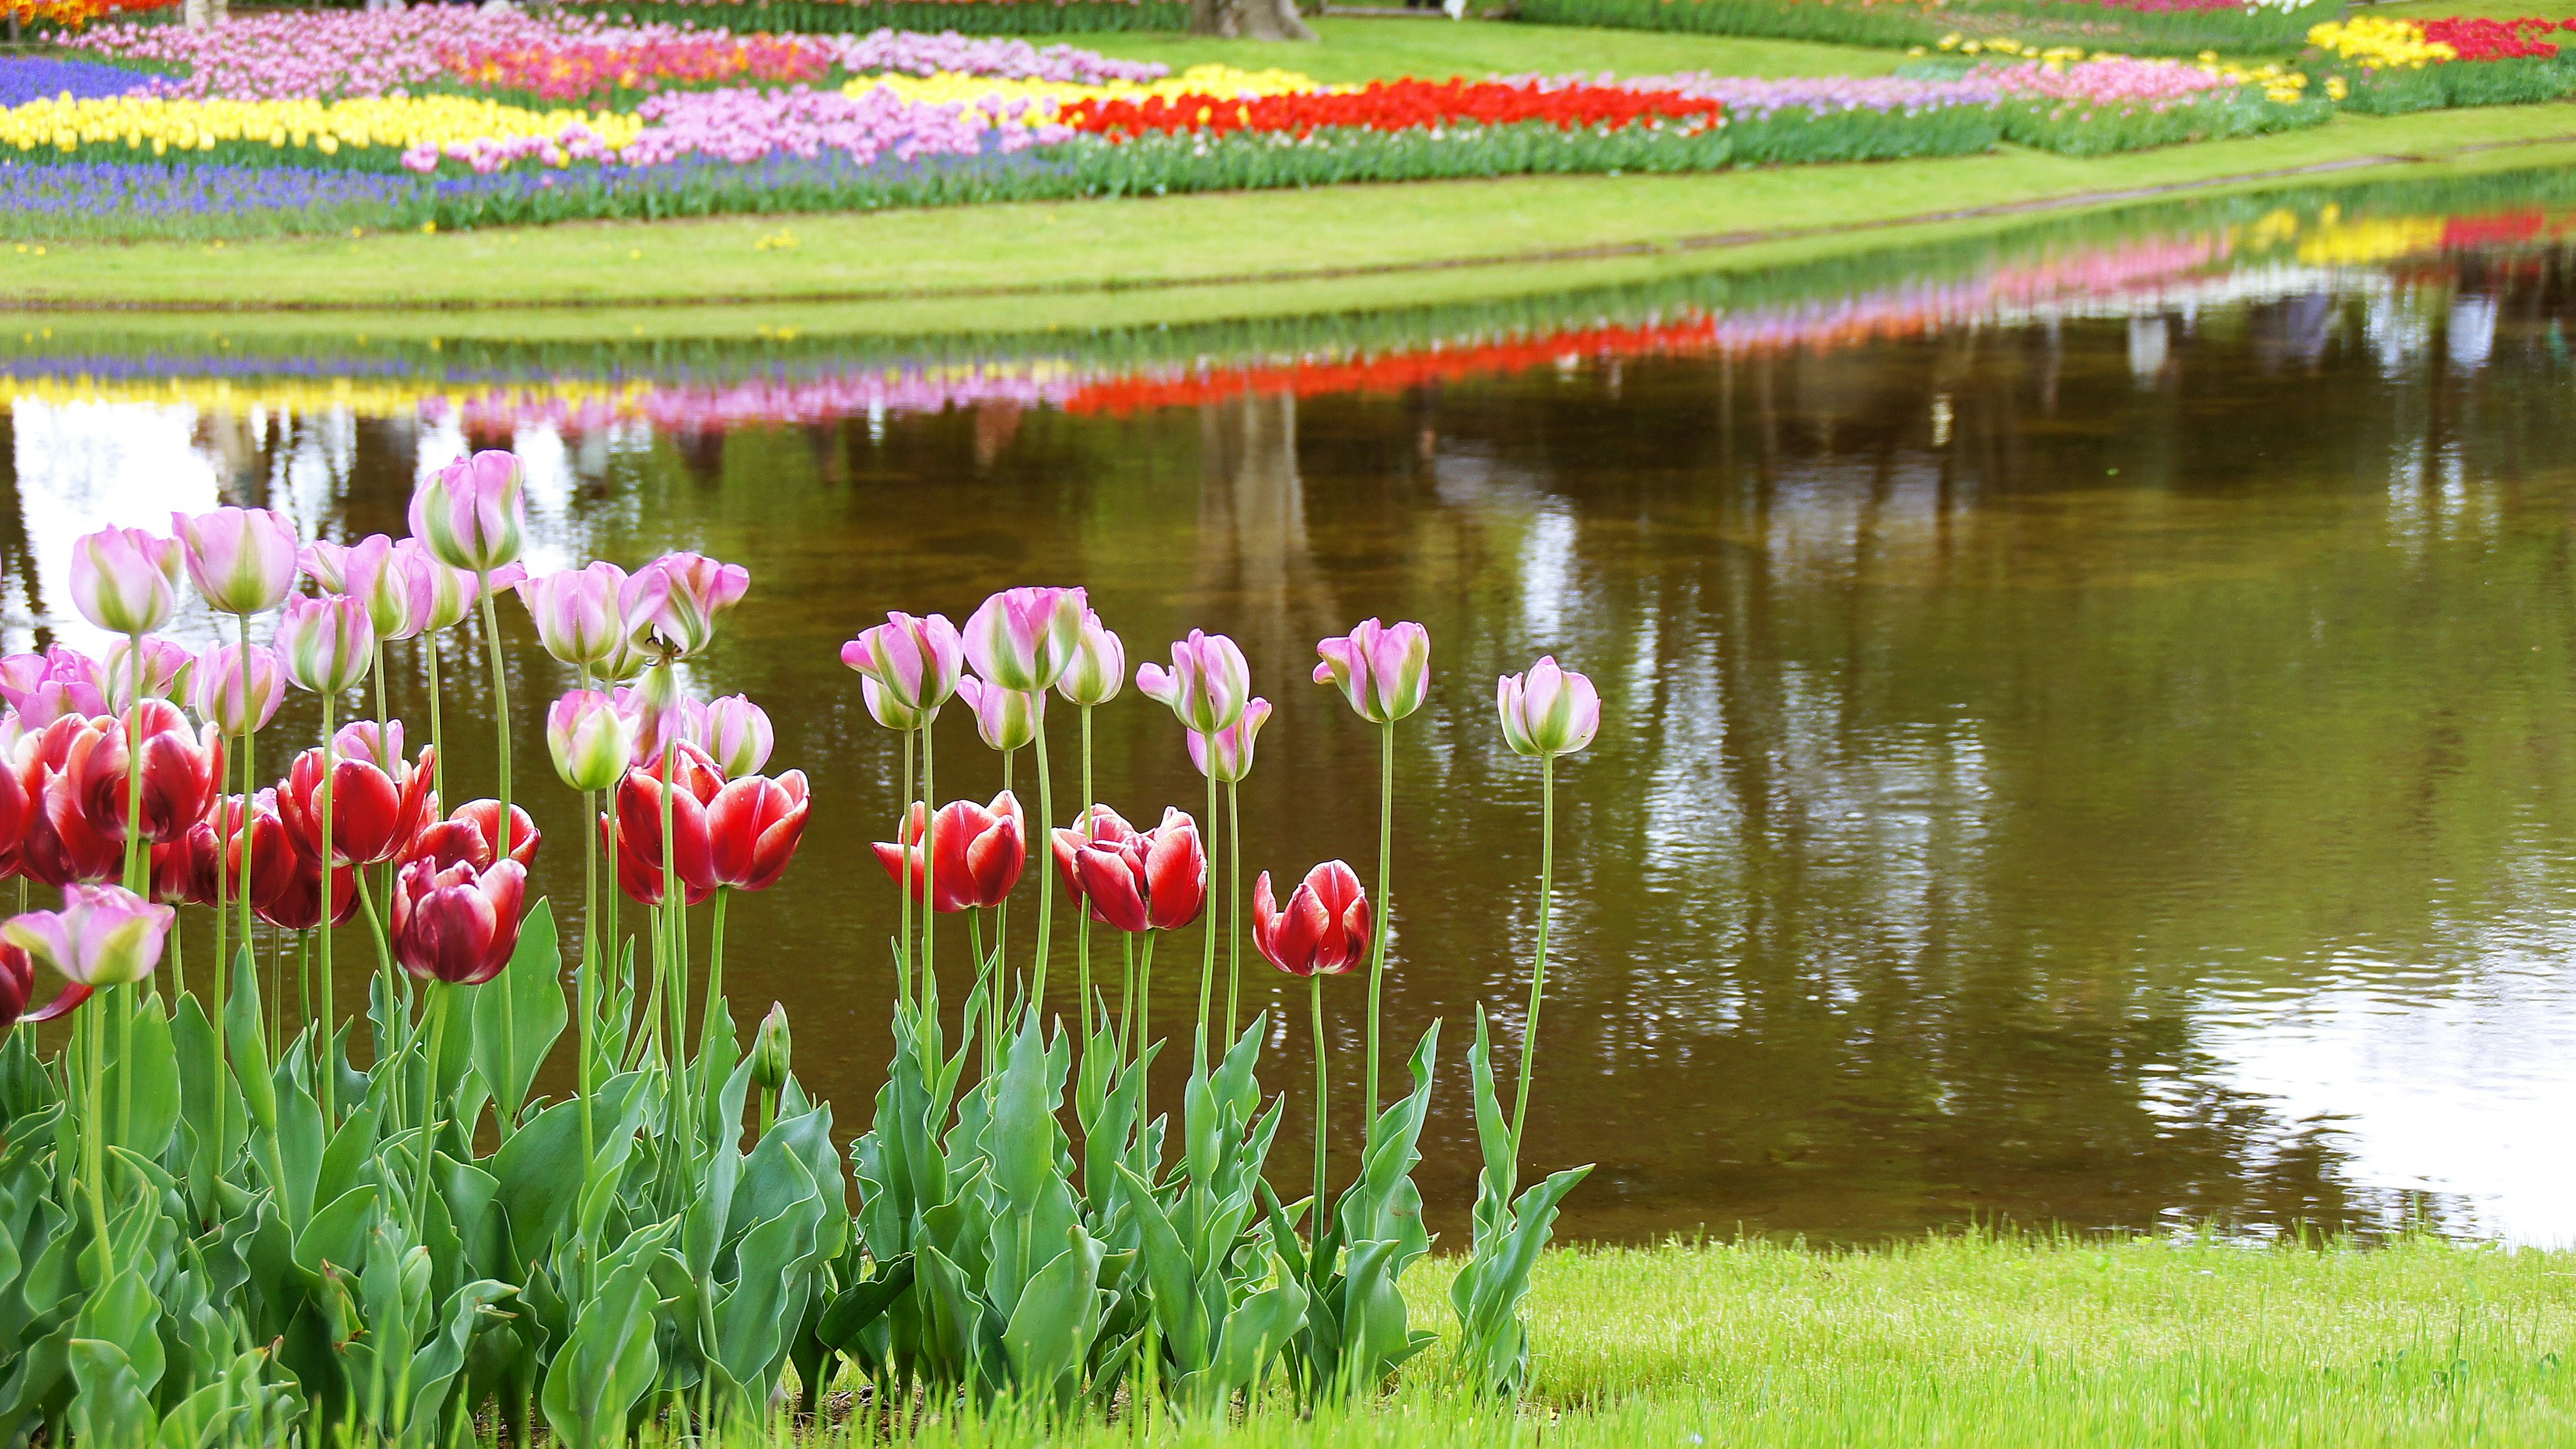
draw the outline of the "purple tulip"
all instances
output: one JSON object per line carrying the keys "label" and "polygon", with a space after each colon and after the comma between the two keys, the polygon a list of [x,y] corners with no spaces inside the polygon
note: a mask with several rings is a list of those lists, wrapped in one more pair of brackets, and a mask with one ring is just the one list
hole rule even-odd
{"label": "purple tulip", "polygon": [[58,912],[35,912],[19,915],[0,925],[0,936],[73,982],[96,988],[146,980],[157,964],[175,913],[171,907],[154,904],[118,886],[76,885],[66,886],[64,908]]}
{"label": "purple tulip", "polygon": [[958,683],[957,694],[975,713],[979,735],[993,749],[1008,751],[1028,745],[1042,726],[1046,694],[1043,689],[1025,690],[1009,689],[968,675]]}
{"label": "purple tulip", "polygon": [[324,598],[292,598],[286,601],[276,636],[276,649],[289,680],[298,687],[316,693],[339,694],[361,681],[371,665],[375,638],[366,608],[359,599],[343,595]]}
{"label": "purple tulip", "polygon": [[[141,697],[155,700],[186,696],[187,690],[186,674],[194,663],[194,655],[184,646],[167,639],[147,636],[140,640],[142,666]],[[121,638],[111,645],[99,667],[110,709],[120,713],[132,706],[136,683],[134,672],[135,640]]]}
{"label": "purple tulip", "polygon": [[1054,686],[1067,703],[1089,707],[1108,703],[1120,693],[1125,683],[1125,658],[1121,639],[1102,625],[1096,612],[1086,609],[1081,616],[1081,628],[1070,660]]}
{"label": "purple tulip", "polygon": [[1248,662],[1231,639],[1193,629],[1188,639],[1171,645],[1172,668],[1168,672],[1150,662],[1139,667],[1135,678],[1141,692],[1169,706],[1187,729],[1212,736],[1232,727],[1242,717],[1250,691]]}
{"label": "purple tulip", "polygon": [[609,693],[577,689],[566,693],[549,707],[546,720],[549,751],[560,778],[572,789],[587,791],[608,789],[621,779],[634,756],[636,732],[634,722]]}
{"label": "purple tulip", "polygon": [[721,563],[694,552],[677,552],[665,555],[646,566],[645,572],[658,572],[665,580],[661,600],[646,617],[657,640],[676,659],[699,654],[713,641],[716,617],[739,602],[749,589],[750,572],[740,565]]}
{"label": "purple tulip", "polygon": [[188,574],[210,606],[217,612],[245,616],[276,608],[294,586],[298,554],[298,536],[293,526],[275,511],[226,506],[192,517],[173,512],[173,522]]}
{"label": "purple tulip", "polygon": [[1221,783],[1236,783],[1247,777],[1253,766],[1255,737],[1272,712],[1272,707],[1266,700],[1255,698],[1248,702],[1235,725],[1211,735],[1187,731],[1187,745],[1192,762],[1202,775]]}
{"label": "purple tulip", "polygon": [[1080,641],[1088,598],[1082,588],[1020,587],[993,594],[978,607],[961,630],[966,657],[982,678],[1003,688],[1019,692],[1042,691],[1052,687],[1072,659]]}
{"label": "purple tulip", "polygon": [[705,704],[697,740],[729,781],[758,773],[774,749],[774,732],[767,714],[743,694],[718,698]]}
{"label": "purple tulip", "polygon": [[436,560],[457,568],[485,574],[516,561],[522,549],[525,525],[524,468],[515,454],[502,450],[483,450],[449,464],[417,487],[409,507],[410,528]]}
{"label": "purple tulip", "polygon": [[43,654],[23,653],[0,658],[0,696],[28,730],[40,729],[66,714],[93,716],[108,713],[105,682],[98,662],[77,650],[57,644]]}
{"label": "purple tulip", "polygon": [[636,630],[650,622],[666,601],[672,577],[661,568],[650,566],[634,574],[604,561],[525,580],[516,590],[535,622],[542,647],[560,662],[591,666],[611,660]]}
{"label": "purple tulip", "polygon": [[1501,676],[1498,682],[1498,707],[1503,734],[1511,748],[1522,755],[1548,757],[1585,749],[1593,740],[1599,727],[1601,706],[1596,690],[1585,675],[1560,669],[1552,657],[1543,657],[1524,675]]}
{"label": "purple tulip", "polygon": [[1318,641],[1317,650],[1323,661],[1314,669],[1314,682],[1337,684],[1355,711],[1371,723],[1390,724],[1416,711],[1425,700],[1429,675],[1429,644],[1427,630],[1420,623],[1402,622],[1388,628],[1372,617],[1355,626],[1349,635]]}
{"label": "purple tulip", "polygon": [[958,686],[964,658],[963,642],[958,630],[941,614],[920,617],[890,611],[886,623],[865,630],[841,648],[841,662],[863,675],[863,696],[872,716],[888,728],[909,730],[927,726]]}
{"label": "purple tulip", "polygon": [[143,530],[110,527],[76,539],[69,582],[74,605],[86,620],[104,631],[131,636],[150,632],[165,625],[175,610],[176,590],[182,566],[182,549],[178,540],[159,538]]}
{"label": "purple tulip", "polygon": [[241,650],[239,645],[218,645],[199,654],[190,671],[190,706],[201,719],[213,723],[228,737],[263,729],[279,709],[285,693],[285,674],[277,651],[267,646],[251,645],[248,695],[244,694]]}

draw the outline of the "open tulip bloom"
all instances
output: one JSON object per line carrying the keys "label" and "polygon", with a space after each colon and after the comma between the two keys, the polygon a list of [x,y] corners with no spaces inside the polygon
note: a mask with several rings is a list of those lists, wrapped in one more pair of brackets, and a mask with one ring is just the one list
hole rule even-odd
{"label": "open tulip bloom", "polygon": [[96,989],[146,980],[157,965],[175,912],[116,886],[76,885],[66,888],[61,911],[26,913],[0,924],[0,937],[72,982]]}
{"label": "open tulip bloom", "polygon": [[25,729],[40,729],[65,715],[94,716],[108,713],[106,683],[99,662],[70,647],[57,644],[40,654],[24,653],[0,658],[0,701],[5,701]]}
{"label": "open tulip bloom", "polygon": [[966,656],[979,675],[1006,690],[1041,692],[1054,686],[1080,645],[1084,618],[1088,610],[1086,592],[1080,588],[1022,587],[991,595],[969,618],[961,633]]}
{"label": "open tulip bloom", "polygon": [[671,588],[671,573],[651,565],[631,575],[610,562],[593,562],[583,567],[529,578],[516,589],[535,623],[541,644],[553,657],[565,663],[589,666],[607,663],[664,608]]}
{"label": "open tulip bloom", "polygon": [[916,616],[889,612],[886,623],[866,629],[840,649],[841,661],[874,687],[867,698],[872,715],[889,728],[914,729],[925,727],[958,686],[965,660],[963,640],[955,626],[943,615]]}
{"label": "open tulip bloom", "polygon": [[1239,720],[1250,698],[1249,665],[1232,639],[1194,629],[1187,639],[1171,645],[1171,668],[1167,670],[1149,662],[1138,667],[1136,681],[1140,692],[1170,707],[1186,729],[1202,734],[1215,734],[1231,727]]}
{"label": "open tulip bloom", "polygon": [[1208,860],[1193,818],[1169,806],[1155,829],[1138,833],[1104,807],[1105,820],[1095,819],[1093,833],[1087,838],[1082,830],[1061,828],[1052,832],[1053,853],[1074,900],[1086,905],[1093,919],[1127,933],[1174,930],[1197,920],[1207,901]]}
{"label": "open tulip bloom", "polygon": [[1418,711],[1426,696],[1429,678],[1429,641],[1426,629],[1418,623],[1402,622],[1388,628],[1372,617],[1355,626],[1349,635],[1318,641],[1317,650],[1322,659],[1313,673],[1314,682],[1336,684],[1357,714],[1374,724],[1389,725]]}
{"label": "open tulip bloom", "polygon": [[[1025,837],[1018,801],[1006,790],[985,805],[959,800],[942,807],[932,828],[923,805],[916,801],[905,821],[899,842],[877,842],[874,849],[889,876],[905,886],[916,902],[922,901],[926,878],[936,881],[930,904],[935,911],[946,913],[999,905],[1017,884],[1025,861]],[[937,860],[929,861],[922,846],[926,834],[936,836]]]}

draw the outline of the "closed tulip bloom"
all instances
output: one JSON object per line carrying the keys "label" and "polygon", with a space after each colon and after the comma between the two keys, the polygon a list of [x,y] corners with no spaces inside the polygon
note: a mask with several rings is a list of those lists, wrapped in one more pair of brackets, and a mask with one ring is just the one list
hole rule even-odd
{"label": "closed tulip bloom", "polygon": [[1249,668],[1243,654],[1230,638],[1193,629],[1188,639],[1171,645],[1172,668],[1168,671],[1149,662],[1139,667],[1135,678],[1141,692],[1170,707],[1186,729],[1211,735],[1235,725],[1250,698]]}
{"label": "closed tulip bloom", "polygon": [[164,626],[175,611],[176,591],[182,567],[182,551],[178,540],[158,538],[144,530],[112,527],[85,535],[74,542],[69,587],[75,607],[91,624],[107,632],[130,635],[149,633]]}
{"label": "closed tulip bloom", "polygon": [[774,749],[774,731],[767,714],[745,696],[737,694],[716,699],[705,704],[696,738],[728,780],[757,774]]}
{"label": "closed tulip bloom", "polygon": [[1354,710],[1371,723],[1390,724],[1418,710],[1426,697],[1429,674],[1429,644],[1427,630],[1420,623],[1402,622],[1388,628],[1372,617],[1355,626],[1349,635],[1319,641],[1316,648],[1322,660],[1313,673],[1314,682],[1337,684]]}
{"label": "closed tulip bloom", "polygon": [[987,745],[998,750],[1013,750],[1030,744],[1043,724],[1046,691],[1010,689],[969,676],[959,681],[958,695],[975,714],[979,735]]}
{"label": "closed tulip bloom", "polygon": [[750,1056],[752,1081],[766,1092],[782,1091],[791,1073],[792,1041],[788,1016],[783,1006],[775,1002],[758,1027]]}
{"label": "closed tulip bloom", "polygon": [[300,573],[312,580],[327,593],[347,593],[346,574],[346,560],[352,546],[327,540],[316,540],[303,546],[298,552],[298,568]]}
{"label": "closed tulip bloom", "polygon": [[809,785],[802,771],[791,770],[774,780],[756,775],[731,780],[707,807],[713,880],[720,885],[748,891],[763,891],[776,883],[796,853],[810,812]]}
{"label": "closed tulip bloom", "polygon": [[65,645],[53,645],[42,654],[24,653],[0,658],[0,697],[16,712],[26,729],[41,729],[66,715],[94,716],[108,713],[106,686],[98,661]]}
{"label": "closed tulip bloom", "polygon": [[714,641],[716,617],[742,600],[751,582],[748,570],[739,565],[724,564],[691,551],[667,554],[646,567],[648,571],[658,571],[665,580],[661,599],[645,618],[658,642],[676,659],[699,654]]}
{"label": "closed tulip bloom", "polygon": [[370,619],[362,602],[346,595],[323,598],[290,598],[284,605],[274,644],[289,680],[298,687],[315,693],[340,694],[362,681],[371,665],[375,640]]}
{"label": "closed tulip bloom", "polygon": [[[355,728],[336,736],[330,778],[331,856],[337,864],[372,865],[395,859],[406,851],[424,823],[435,760],[434,750],[425,746],[416,761],[406,761],[400,756],[401,736],[397,729],[373,735]],[[276,804],[294,847],[308,858],[319,859],[322,851],[322,749],[303,750],[295,759]]]}
{"label": "closed tulip bloom", "polygon": [[440,567],[422,551],[402,549],[392,537],[373,534],[350,548],[341,564],[342,589],[364,605],[377,641],[401,640],[416,637],[427,629],[434,601],[431,570]]}
{"label": "closed tulip bloom", "polygon": [[[1012,793],[1004,790],[988,806],[959,800],[940,809],[934,835],[938,852],[933,909],[942,913],[998,905],[1015,888],[1025,863],[1025,838],[1020,808]],[[922,844],[927,818],[921,802],[915,802],[905,821],[899,843],[876,842],[875,852],[891,877],[920,901],[925,887],[925,858]]]}
{"label": "closed tulip bloom", "polygon": [[[463,861],[479,870],[493,863],[498,857],[498,831],[502,806],[498,800],[485,798],[458,807],[447,819],[427,824],[415,835],[398,859],[403,865],[426,859],[443,868]],[[524,866],[532,865],[542,839],[530,815],[513,804],[509,809],[511,849],[508,858]]]}
{"label": "closed tulip bloom", "polygon": [[942,615],[916,616],[890,611],[886,623],[869,628],[841,647],[841,661],[864,677],[863,694],[872,716],[889,729],[916,729],[927,725],[957,688],[964,662],[963,640],[955,626]]}
{"label": "closed tulip bloom", "polygon": [[1095,803],[1069,827],[1050,831],[1051,851],[1062,883],[1073,898],[1078,902],[1084,895],[1075,860],[1075,852],[1086,843],[1117,844],[1139,834],[1130,822],[1106,804]]}
{"label": "closed tulip bloom", "polygon": [[[57,769],[38,764],[35,768],[36,791],[17,848],[16,861],[19,871],[33,881],[58,887],[116,879],[123,865],[118,840],[93,827],[72,779]],[[101,729],[113,728],[111,721],[100,721]]]}
{"label": "closed tulip bloom", "polygon": [[1088,597],[1082,588],[1020,587],[993,594],[972,614],[961,631],[967,659],[982,678],[1011,690],[1037,693],[1053,686],[1073,658],[1081,638]]}
{"label": "closed tulip bloom", "polygon": [[[724,780],[704,751],[690,742],[677,743],[671,754],[673,787],[668,792],[671,821],[671,866],[680,878],[684,900],[693,905],[711,896],[716,884],[707,810],[724,788]],[[629,770],[618,785],[615,849],[621,889],[641,904],[656,905],[663,899],[663,818],[665,787],[660,756]]]}
{"label": "closed tulip bloom", "polygon": [[611,788],[618,782],[634,757],[636,734],[634,723],[608,693],[575,689],[550,704],[547,715],[548,750],[560,778],[573,790],[591,791]]}
{"label": "closed tulip bloom", "polygon": [[454,568],[486,573],[514,562],[522,551],[525,525],[524,468],[515,454],[502,450],[483,450],[448,464],[417,487],[409,506],[410,529],[436,560]]}
{"label": "closed tulip bloom", "polygon": [[1186,813],[1168,807],[1161,821],[1152,831],[1131,833],[1114,841],[1099,837],[1085,842],[1078,831],[1056,831],[1056,845],[1061,857],[1069,855],[1092,917],[1125,932],[1175,929],[1197,919],[1207,898],[1207,858],[1193,819]]}
{"label": "closed tulip bloom", "polygon": [[213,824],[200,820],[178,839],[149,846],[148,855],[151,899],[164,904],[214,905],[215,867],[219,846]]}
{"label": "closed tulip bloom", "polygon": [[[154,636],[145,636],[141,641],[141,696],[148,700],[184,699],[194,655],[181,644]],[[110,710],[121,712],[131,705],[136,684],[134,669],[135,641],[129,638],[113,642],[100,665]]]}
{"label": "closed tulip bloom", "polygon": [[165,843],[183,836],[191,825],[206,817],[216,796],[224,756],[221,736],[212,724],[192,732],[181,710],[166,701],[148,701],[124,721],[100,720],[103,727],[81,732],[66,759],[63,773],[93,831],[119,841],[127,834],[129,731],[139,733],[141,745],[140,832],[150,842]]}
{"label": "closed tulip bloom", "polygon": [[533,619],[542,645],[557,660],[575,665],[598,665],[612,660],[638,629],[647,626],[664,605],[670,586],[670,574],[651,566],[633,574],[605,561],[527,579],[516,591]]}
{"label": "closed tulip bloom", "polygon": [[66,887],[61,911],[22,914],[0,925],[0,937],[72,982],[96,988],[133,983],[148,978],[160,959],[166,934],[176,914],[170,907],[151,903],[118,886],[75,885]]}
{"label": "closed tulip bloom", "polygon": [[226,506],[192,517],[174,512],[172,519],[188,575],[213,611],[247,617],[279,606],[294,586],[299,552],[297,530],[276,511]]}
{"label": "closed tulip bloom", "polygon": [[1582,750],[1594,740],[1599,726],[1601,706],[1596,690],[1585,675],[1561,669],[1551,657],[1543,657],[1524,675],[1501,676],[1498,682],[1498,711],[1506,743],[1521,755],[1549,757]]}
{"label": "closed tulip bloom", "polygon": [[35,815],[41,810],[40,771],[22,748],[23,740],[9,740],[0,746],[0,876],[5,876],[13,865],[16,851]]}
{"label": "closed tulip bloom", "polygon": [[276,651],[265,645],[251,645],[248,691],[245,695],[241,648],[237,645],[218,645],[201,652],[189,671],[190,705],[199,718],[215,725],[223,733],[231,737],[263,729],[271,721],[283,701],[286,685],[284,670]]}
{"label": "closed tulip bloom", "polygon": [[68,982],[50,1003],[33,1011],[27,1009],[35,994],[33,960],[25,950],[0,939],[0,1036],[19,1023],[33,1024],[55,1019],[67,1014],[93,994],[93,988],[76,982]]}
{"label": "closed tulip bloom", "polygon": [[[400,566],[413,577],[425,581],[427,601],[421,619],[421,632],[438,633],[455,626],[472,611],[480,596],[481,579],[476,572],[444,563],[418,538],[407,538],[395,541],[394,554],[405,562]],[[493,572],[493,584],[495,588],[512,586],[518,581],[513,565]]]}
{"label": "closed tulip bloom", "polygon": [[1102,624],[1096,612],[1088,609],[1082,613],[1081,625],[1070,661],[1054,685],[1059,695],[1073,705],[1095,707],[1110,702],[1121,692],[1126,682],[1125,659],[1122,640]]}
{"label": "closed tulip bloom", "polygon": [[1186,732],[1187,747],[1194,766],[1205,776],[1222,783],[1238,782],[1247,777],[1253,767],[1256,736],[1273,711],[1267,700],[1251,699],[1234,725],[1211,736],[1192,731]]}
{"label": "closed tulip bloom", "polygon": [[1254,901],[1254,935],[1257,948],[1277,968],[1298,977],[1346,973],[1365,958],[1372,925],[1371,906],[1357,876],[1346,863],[1336,860],[1316,865],[1295,890],[1284,908],[1274,904],[1269,875],[1265,870],[1257,880]]}
{"label": "closed tulip bloom", "polygon": [[391,918],[395,958],[416,978],[454,985],[476,985],[496,977],[507,965],[518,943],[526,870],[515,860],[502,860],[480,870],[465,862],[443,867],[423,859],[404,867],[397,877]]}
{"label": "closed tulip bloom", "polygon": [[[312,930],[321,923],[322,876],[318,863],[293,847],[278,811],[275,790],[261,790],[246,805],[238,795],[219,803],[212,820],[221,844],[221,861],[233,899],[248,894],[258,918],[284,930]],[[345,924],[355,916],[358,904],[354,868],[343,866],[332,871],[333,925]],[[245,883],[242,858],[245,834],[251,853],[250,874]]]}

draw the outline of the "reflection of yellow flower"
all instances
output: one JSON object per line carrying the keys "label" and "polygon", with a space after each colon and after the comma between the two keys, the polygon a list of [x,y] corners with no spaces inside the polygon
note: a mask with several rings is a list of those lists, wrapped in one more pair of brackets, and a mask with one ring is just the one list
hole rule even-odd
{"label": "reflection of yellow flower", "polygon": [[2295,255],[2300,262],[2315,265],[2364,265],[2422,252],[2438,246],[2445,234],[2446,220],[2438,216],[2361,219],[2346,223],[2331,213],[2320,217],[2318,226],[2300,240]]}
{"label": "reflection of yellow flower", "polygon": [[1149,84],[1119,81],[1099,85],[987,77],[958,72],[942,72],[929,76],[886,75],[855,78],[843,86],[844,93],[856,98],[880,86],[907,101],[942,104],[969,104],[996,115],[1014,102],[1028,103],[1024,117],[1031,125],[1050,117],[1063,105],[1082,100],[1124,100],[1139,102],[1158,96],[1170,99],[1193,94],[1247,98],[1349,89],[1325,86],[1304,74],[1277,68],[1254,71],[1208,63]]}
{"label": "reflection of yellow flower", "polygon": [[0,148],[73,150],[83,145],[120,145],[130,150],[210,150],[222,142],[246,142],[333,156],[343,148],[402,147],[561,135],[572,126],[587,127],[610,149],[623,148],[643,126],[637,117],[624,113],[565,110],[538,112],[469,97],[440,95],[406,98],[379,97],[342,100],[202,100],[126,97],[40,100],[0,111]]}
{"label": "reflection of yellow flower", "polygon": [[[111,403],[116,404],[189,405],[205,411],[245,411],[252,408],[307,413],[344,409],[359,417],[396,417],[417,414],[425,403],[458,401],[484,392],[471,384],[406,383],[351,379],[236,381],[221,378],[107,379],[84,376],[11,378],[10,391],[16,397],[53,404]],[[564,379],[491,385],[489,392],[529,405],[605,406],[625,412],[651,391],[651,385],[640,381],[604,382]]]}
{"label": "reflection of yellow flower", "polygon": [[2423,26],[2409,21],[2363,16],[2344,21],[2322,23],[2309,30],[2308,42],[2337,56],[2373,68],[2403,67],[2417,69],[2429,63],[2455,60],[2458,52],[2448,44],[2428,40]]}

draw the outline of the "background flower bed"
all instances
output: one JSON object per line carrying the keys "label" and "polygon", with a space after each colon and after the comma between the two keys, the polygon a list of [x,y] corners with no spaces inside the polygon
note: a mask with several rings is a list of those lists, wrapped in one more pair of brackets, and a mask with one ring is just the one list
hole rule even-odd
{"label": "background flower bed", "polygon": [[2347,24],[2317,27],[2300,59],[2301,67],[2342,94],[2342,103],[2361,113],[2388,115],[2454,107],[2523,104],[2561,99],[2576,93],[2576,60],[2561,42],[2576,40],[2576,22],[2534,18],[2502,21],[2483,19],[2439,19],[2422,22],[2364,17]]}
{"label": "background flower bed", "polygon": [[1186,31],[1191,7],[1179,0],[644,0],[572,0],[577,7],[635,23],[685,23],[748,31],[815,33],[865,32],[884,27],[916,31],[952,31],[968,35],[1027,35]]}
{"label": "background flower bed", "polygon": [[1535,23],[1681,31],[1879,46],[1928,46],[1950,34],[2006,35],[2030,42],[2163,55],[2195,55],[2207,49],[2239,53],[2294,50],[2312,25],[2343,15],[2343,0],[2311,0],[2306,5],[2204,6],[2193,0],[2143,0],[2139,3],[2093,3],[2089,0],[1951,0],[1943,5],[1917,0],[1515,0],[1513,18]]}

